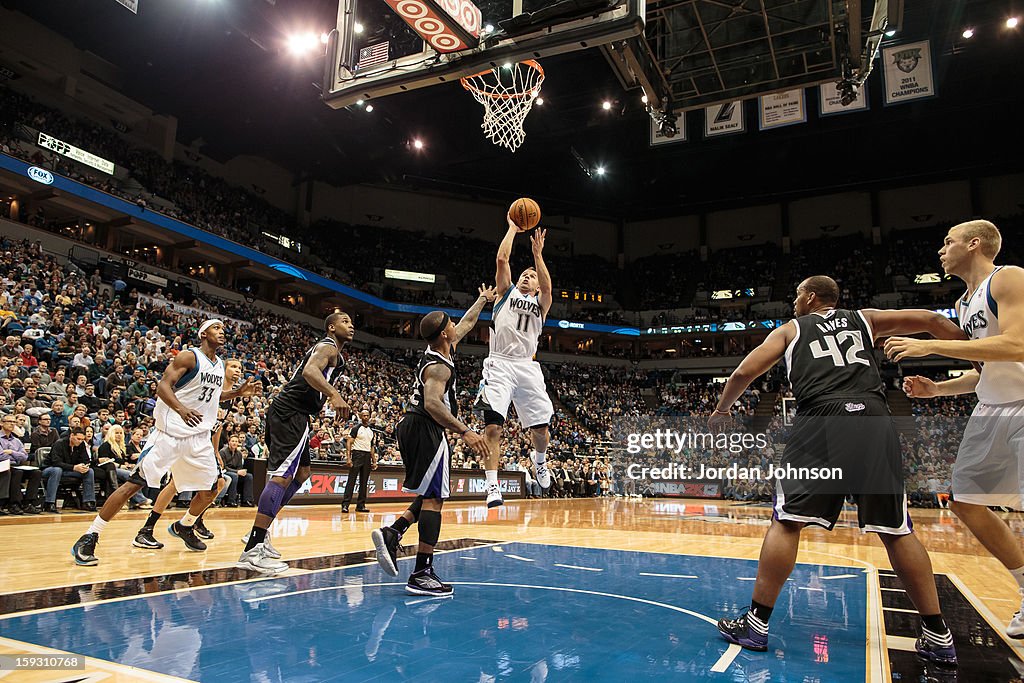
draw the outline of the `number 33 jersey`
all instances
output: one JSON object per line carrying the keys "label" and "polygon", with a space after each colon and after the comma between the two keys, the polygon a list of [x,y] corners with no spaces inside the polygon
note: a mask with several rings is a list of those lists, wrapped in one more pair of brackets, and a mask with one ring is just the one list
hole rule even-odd
{"label": "number 33 jersey", "polygon": [[860,311],[832,309],[822,313],[814,313],[794,319],[797,334],[784,352],[789,379],[799,410],[823,401],[872,397],[887,398],[873,350],[873,333],[866,319]]}
{"label": "number 33 jersey", "polygon": [[544,316],[537,296],[524,294],[514,284],[495,305],[492,314],[494,330],[489,339],[490,357],[516,360],[531,359],[535,356],[544,321]]}
{"label": "number 33 jersey", "polygon": [[217,414],[224,383],[224,365],[219,356],[214,363],[198,348],[191,348],[181,353],[194,353],[196,360],[196,366],[181,378],[174,387],[175,396],[188,409],[197,412],[203,416],[202,422],[195,426],[190,426],[173,410],[158,398],[153,413],[156,429],[178,438],[185,437],[212,431],[217,421]]}

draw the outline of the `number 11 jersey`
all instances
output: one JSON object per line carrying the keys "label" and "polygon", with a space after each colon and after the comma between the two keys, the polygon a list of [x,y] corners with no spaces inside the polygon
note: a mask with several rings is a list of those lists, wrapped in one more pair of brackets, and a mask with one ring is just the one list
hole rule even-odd
{"label": "number 11 jersey", "polygon": [[489,339],[490,357],[494,358],[514,360],[530,360],[536,355],[539,337],[543,327],[544,317],[537,295],[522,294],[514,284],[495,305],[492,314],[494,330]]}
{"label": "number 11 jersey", "polygon": [[886,395],[873,350],[874,339],[871,328],[862,312],[839,309],[832,309],[822,313],[814,313],[795,319],[797,334],[785,351],[785,359],[793,394],[797,401],[798,411],[824,401],[876,397],[885,400]]}
{"label": "number 11 jersey", "polygon": [[185,407],[202,415],[202,420],[197,426],[190,426],[173,410],[158,398],[153,413],[156,429],[178,438],[182,438],[212,431],[217,421],[217,414],[224,383],[224,364],[218,356],[214,363],[198,348],[191,348],[180,353],[194,353],[196,360],[196,366],[181,378],[174,386],[175,396]]}

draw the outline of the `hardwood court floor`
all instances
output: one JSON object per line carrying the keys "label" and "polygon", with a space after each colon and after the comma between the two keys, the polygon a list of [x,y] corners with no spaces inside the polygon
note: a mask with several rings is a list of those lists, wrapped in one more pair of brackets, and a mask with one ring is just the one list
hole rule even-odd
{"label": "hardwood court floor", "polygon": [[[0,519],[0,604],[6,613],[43,606],[29,603],[21,595],[67,595],[75,586],[74,604],[111,598],[111,582],[136,582],[144,592],[192,587],[212,570],[230,571],[242,548],[240,538],[250,527],[253,509],[215,509],[208,514],[207,525],[216,535],[206,553],[190,553],[165,528],[184,511],[171,509],[155,535],[167,545],[159,552],[132,548],[131,541],[147,513],[124,512],[108,526],[96,551],[101,563],[95,567],[77,567],[70,558],[70,547],[88,526],[93,516],[81,513]],[[469,538],[755,560],[771,513],[768,507],[699,500],[649,500],[608,498],[508,502],[504,507],[489,511],[480,502],[446,504],[441,540]],[[931,555],[936,574],[953,573],[978,600],[976,606],[995,628],[1004,624],[1020,604],[1015,583],[999,563],[988,555],[953,514],[942,510],[913,510],[915,529]],[[286,559],[337,557],[350,552],[349,563],[372,548],[368,533],[404,510],[400,504],[376,504],[369,514],[342,514],[337,506],[292,506],[283,511],[274,528],[273,542]],[[798,562],[873,567],[884,570],[890,566],[878,540],[853,528],[856,513],[845,512],[840,527],[830,533],[812,527],[804,532]],[[90,669],[114,674],[113,680],[142,680],[142,672],[116,673],[116,666],[90,660]],[[27,651],[23,645],[0,639],[0,655]],[[1016,532],[1024,529],[1024,515],[1008,514],[1006,520]],[[18,674],[17,681],[53,680],[40,672]],[[312,560],[289,572],[297,574],[319,566]],[[248,575],[225,575],[216,580],[246,579]],[[402,542],[415,543],[415,526]],[[91,587],[106,584],[98,593]]]}

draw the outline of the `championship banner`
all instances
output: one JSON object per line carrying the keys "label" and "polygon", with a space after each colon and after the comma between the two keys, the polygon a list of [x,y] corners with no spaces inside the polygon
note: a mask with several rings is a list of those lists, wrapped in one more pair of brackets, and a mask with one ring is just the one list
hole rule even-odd
{"label": "championship banner", "polygon": [[882,55],[884,66],[885,104],[889,105],[936,96],[929,40],[917,42],[883,48]]}
{"label": "championship banner", "polygon": [[136,14],[138,14],[138,6],[139,0],[116,0],[117,2]]}
{"label": "championship banner", "polygon": [[650,145],[653,146],[676,143],[687,142],[685,112],[680,112],[675,114],[677,134],[672,137],[665,136],[662,132],[662,127],[653,117],[648,117],[650,126]]}
{"label": "championship banner", "polygon": [[736,101],[723,104],[710,106],[705,109],[705,136],[710,137],[745,132],[743,113],[743,101]]}
{"label": "championship banner", "polygon": [[834,82],[819,85],[819,116],[826,116],[839,115],[861,111],[865,111],[869,109],[867,89],[867,82],[862,86],[855,101],[845,107],[841,102],[841,96]]}
{"label": "championship banner", "polygon": [[766,95],[759,97],[759,110],[760,114],[759,127],[760,131],[802,123],[807,121],[804,90],[800,88],[783,92]]}

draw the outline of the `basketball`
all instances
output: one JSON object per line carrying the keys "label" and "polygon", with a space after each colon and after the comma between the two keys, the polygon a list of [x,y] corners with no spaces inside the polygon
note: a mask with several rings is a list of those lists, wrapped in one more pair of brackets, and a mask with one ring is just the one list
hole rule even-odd
{"label": "basketball", "polygon": [[520,233],[533,229],[539,224],[541,216],[541,210],[538,204],[535,200],[528,198],[518,198],[511,206],[509,210],[509,215],[511,219],[519,229]]}

